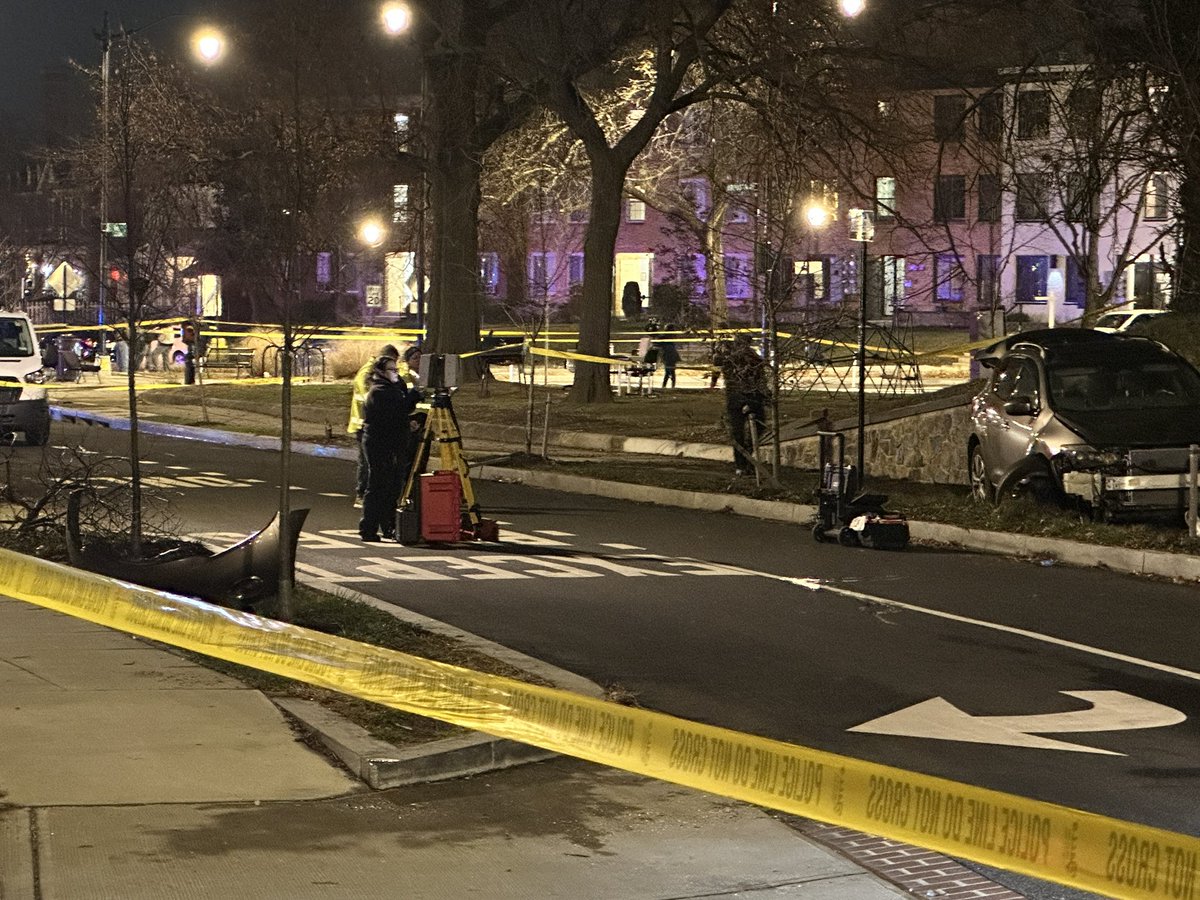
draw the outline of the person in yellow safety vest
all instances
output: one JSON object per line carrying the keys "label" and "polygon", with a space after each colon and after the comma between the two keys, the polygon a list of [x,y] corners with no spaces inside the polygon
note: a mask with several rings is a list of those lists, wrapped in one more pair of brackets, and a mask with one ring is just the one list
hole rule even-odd
{"label": "person in yellow safety vest", "polygon": [[[409,417],[410,434],[407,444],[400,457],[400,491],[404,490],[407,484],[410,470],[417,457],[431,405],[421,393],[422,399],[416,404]],[[420,386],[419,365],[422,352],[418,345],[413,345],[404,350],[400,375],[401,379],[407,383],[411,389],[418,390]]]}
{"label": "person in yellow safety vest", "polygon": [[[354,375],[347,433],[355,436],[358,448],[356,477],[355,508],[361,508],[368,482],[369,468],[363,445],[364,406],[370,387],[371,374],[378,358],[372,357]],[[388,344],[381,349],[379,355],[398,359],[401,353],[394,345]]]}

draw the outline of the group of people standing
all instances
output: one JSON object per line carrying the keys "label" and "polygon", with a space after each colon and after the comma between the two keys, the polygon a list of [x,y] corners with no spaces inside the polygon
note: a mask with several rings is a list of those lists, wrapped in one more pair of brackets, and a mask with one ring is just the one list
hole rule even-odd
{"label": "group of people standing", "polygon": [[356,436],[359,448],[355,504],[363,509],[358,531],[364,543],[394,538],[397,500],[408,478],[420,444],[426,415],[420,407],[425,396],[418,387],[419,347],[411,346],[402,354],[392,345],[386,345],[378,356],[362,366],[354,378],[348,432]]}
{"label": "group of people standing", "polygon": [[145,332],[137,335],[136,347],[131,348],[126,332],[123,328],[113,332],[110,339],[112,347],[112,369],[114,373],[126,372],[131,367],[138,371],[169,371],[174,363],[174,353],[175,333],[174,328],[165,328],[157,332]]}

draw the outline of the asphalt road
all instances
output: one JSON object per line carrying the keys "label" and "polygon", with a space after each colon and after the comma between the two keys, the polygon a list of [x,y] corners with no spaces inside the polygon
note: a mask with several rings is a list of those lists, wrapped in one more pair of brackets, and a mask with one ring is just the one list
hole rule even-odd
{"label": "asphalt road", "polygon": [[[1195,756],[1200,718],[1200,663],[1195,588],[1107,573],[924,548],[892,553],[817,544],[806,529],[739,517],[649,506],[484,482],[475,485],[486,512],[501,521],[501,544],[432,548],[360,543],[351,502],[352,466],[344,461],[296,456],[294,462],[295,503],[312,507],[299,555],[303,571],[418,611],[636,695],[642,705],[676,715],[1193,834],[1200,834],[1200,770]],[[145,437],[143,455],[154,488],[167,494],[186,531],[229,542],[267,523],[277,499],[277,454]],[[88,449],[119,454],[127,450],[127,433],[56,424],[52,445],[79,440]],[[917,706],[892,733],[870,722]],[[1074,712],[1077,716],[1035,721],[1026,718]]]}

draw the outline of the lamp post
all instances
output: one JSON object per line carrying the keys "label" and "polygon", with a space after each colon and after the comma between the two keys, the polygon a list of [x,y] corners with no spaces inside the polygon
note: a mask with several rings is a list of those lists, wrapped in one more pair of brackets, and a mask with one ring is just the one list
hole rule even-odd
{"label": "lamp post", "polygon": [[[125,223],[108,223],[110,127],[110,101],[111,55],[114,37],[110,30],[108,16],[105,11],[100,39],[101,43],[101,122],[103,157],[101,164],[101,191],[99,205],[100,231],[98,304],[97,325],[104,326],[107,303],[108,263],[108,239],[110,235],[123,236]],[[203,27],[193,35],[192,46],[196,58],[205,65],[216,64],[224,54],[225,40],[220,31],[210,27]],[[121,29],[120,36],[125,40],[164,21],[182,17],[178,15],[168,15],[133,30]],[[101,350],[106,346],[105,332],[101,331]],[[135,336],[130,334],[131,346]]]}
{"label": "lamp post", "polygon": [[[379,248],[387,238],[387,229],[381,219],[372,216],[360,221],[357,231],[357,238],[361,244],[371,249]],[[385,255],[382,270],[379,298],[378,302],[386,307],[387,266],[386,253]],[[371,305],[371,298],[367,296],[368,292],[364,286],[363,304],[364,302],[363,316],[366,320],[366,308]]]}
{"label": "lamp post", "polygon": [[[424,340],[426,301],[425,214],[428,198],[428,183],[426,168],[428,156],[425,141],[424,121],[427,104],[427,83],[425,67],[422,61],[420,76],[419,111],[420,169],[417,202],[415,213],[416,244],[414,250],[414,272],[416,280],[416,301],[418,344]],[[401,2],[387,2],[379,9],[384,29],[390,35],[400,35],[410,32],[413,26],[413,15],[409,6]]]}
{"label": "lamp post", "polygon": [[851,239],[861,245],[860,269],[860,309],[858,325],[858,343],[857,354],[858,376],[857,435],[857,458],[858,486],[860,489],[865,480],[865,391],[866,369],[866,342],[868,287],[867,283],[868,245],[874,238],[874,225],[870,210],[856,208],[850,210]]}

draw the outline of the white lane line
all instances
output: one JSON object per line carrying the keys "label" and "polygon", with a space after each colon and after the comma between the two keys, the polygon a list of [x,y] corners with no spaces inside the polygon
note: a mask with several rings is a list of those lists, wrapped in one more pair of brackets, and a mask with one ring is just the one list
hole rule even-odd
{"label": "white lane line", "polygon": [[[165,467],[169,470],[176,471],[187,471],[190,469],[185,466],[174,465],[170,465]],[[142,460],[143,464],[155,464],[146,460]]]}
{"label": "white lane line", "polygon": [[329,492],[323,492],[318,494],[318,496],[333,498],[348,499],[350,495],[345,493]]}
{"label": "white lane line", "polygon": [[636,551],[641,551],[646,549],[644,547],[622,543],[600,543],[599,546],[615,550]]}
{"label": "white lane line", "polygon": [[572,537],[577,536],[573,533],[557,530],[545,529],[540,530],[533,530],[533,533],[553,537]]}
{"label": "white lane line", "polygon": [[874,603],[1009,634],[1052,645],[1193,680],[1200,681],[1200,673],[1177,667],[1024,629],[919,606],[831,585],[812,578],[798,578],[757,572],[764,577],[785,582],[811,590],[823,590],[861,601]]}

